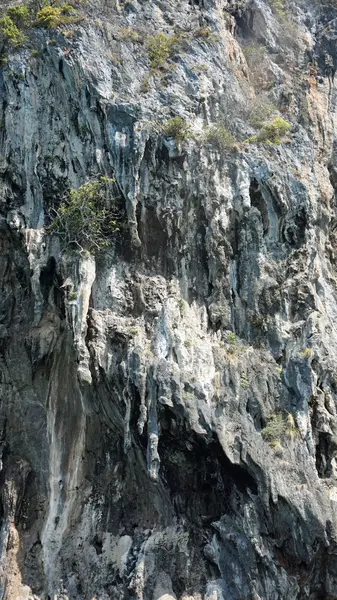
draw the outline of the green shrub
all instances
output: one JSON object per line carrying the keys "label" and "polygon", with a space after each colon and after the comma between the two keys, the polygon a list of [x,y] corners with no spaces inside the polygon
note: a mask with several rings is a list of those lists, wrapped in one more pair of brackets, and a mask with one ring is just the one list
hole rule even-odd
{"label": "green shrub", "polygon": [[66,249],[74,249],[96,253],[110,245],[112,234],[118,231],[121,220],[121,214],[118,209],[116,199],[111,195],[110,191],[113,180],[102,176],[99,180],[90,182],[70,191],[69,195],[63,199],[59,207],[55,212],[55,217],[48,230],[60,236],[62,247]]}
{"label": "green shrub", "polygon": [[202,39],[210,43],[213,43],[219,40],[219,36],[214,33],[209,27],[201,27],[193,32],[194,37]]}
{"label": "green shrub", "polygon": [[141,42],[140,37],[138,32],[134,30],[129,27],[125,28],[121,28],[118,32],[117,36],[120,41]]}
{"label": "green shrub", "polygon": [[0,19],[0,32],[6,41],[15,46],[19,46],[24,42],[25,38],[24,34],[20,30],[10,17],[6,15]]}
{"label": "green shrub", "polygon": [[166,136],[174,138],[176,141],[181,142],[185,141],[190,135],[190,127],[182,117],[177,116],[168,120],[161,128],[161,133]]}
{"label": "green shrub", "polygon": [[225,126],[220,123],[216,124],[206,128],[205,135],[205,141],[217,147],[221,151],[234,148],[235,147],[236,141],[232,134],[227,130]]}
{"label": "green shrub", "polygon": [[309,358],[311,356],[313,351],[312,348],[308,347],[306,347],[303,351],[299,353],[300,358]]}
{"label": "green shrub", "polygon": [[236,334],[233,332],[229,332],[227,335],[227,339],[228,343],[232,346],[236,346],[236,342],[237,342],[236,338]]}
{"label": "green shrub", "polygon": [[259,92],[262,90],[269,89],[272,84],[269,80],[270,70],[268,67],[267,54],[267,48],[260,44],[254,42],[247,45],[243,50],[249,70],[249,78],[251,83]]}
{"label": "green shrub", "polygon": [[246,59],[248,66],[253,69],[256,67],[260,67],[263,62],[264,62],[266,55],[267,50],[265,46],[257,43],[253,42],[246,46],[243,50],[244,55]]}
{"label": "green shrub", "polygon": [[280,20],[285,21],[287,17],[287,8],[285,0],[268,0],[268,2],[272,10]]}
{"label": "green shrub", "polygon": [[262,429],[261,433],[264,440],[272,447],[279,445],[282,440],[285,436],[292,439],[298,434],[298,430],[295,424],[294,417],[290,414],[284,415],[280,413],[272,415],[268,420],[267,425]]}
{"label": "green shrub", "polygon": [[179,39],[177,35],[168,36],[162,32],[151,37],[147,41],[147,45],[151,71],[156,71],[156,70],[164,68],[168,59],[171,57],[174,51],[177,47]]}
{"label": "green shrub", "polygon": [[256,128],[262,128],[266,121],[272,117],[276,110],[276,107],[268,99],[265,95],[261,95],[256,97],[252,103],[248,113],[248,120],[251,125]]}
{"label": "green shrub", "polygon": [[240,381],[242,387],[246,388],[250,385],[249,384],[248,380],[245,375],[241,375],[240,380]]}
{"label": "green shrub", "polygon": [[290,124],[286,120],[279,116],[276,116],[272,122],[264,125],[261,131],[257,137],[257,142],[262,142],[278,144],[281,142],[281,138],[287,134],[290,129]]}
{"label": "green shrub", "polygon": [[37,16],[36,23],[37,25],[46,29],[53,29],[63,24],[70,23],[74,20],[72,15],[74,14],[75,10],[71,5],[64,5],[60,7],[48,6],[44,7],[37,12]]}
{"label": "green shrub", "polygon": [[262,429],[261,434],[264,440],[272,444],[277,441],[279,441],[285,435],[286,431],[286,422],[284,417],[281,413],[272,415],[268,421],[266,426]]}
{"label": "green shrub", "polygon": [[24,5],[19,5],[15,6],[10,6],[7,10],[7,14],[18,27],[28,27],[31,23],[31,15],[28,6]]}

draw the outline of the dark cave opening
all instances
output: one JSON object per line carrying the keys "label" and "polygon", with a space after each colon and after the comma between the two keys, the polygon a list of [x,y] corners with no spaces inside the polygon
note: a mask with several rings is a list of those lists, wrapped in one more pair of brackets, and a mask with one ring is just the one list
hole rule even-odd
{"label": "dark cave opening", "polygon": [[264,235],[268,232],[269,226],[269,222],[267,204],[261,192],[258,181],[255,179],[253,179],[250,184],[249,194],[250,194],[251,205],[256,208],[260,212],[263,227],[263,231]]}
{"label": "dark cave opening", "polygon": [[61,279],[57,272],[55,259],[52,255],[48,260],[46,265],[41,269],[39,281],[40,281],[40,286],[45,306],[47,306],[50,299],[50,291],[53,289],[52,300],[56,308],[61,312],[62,318],[65,316],[64,311],[64,296],[63,292],[60,287],[61,285]]}
{"label": "dark cave opening", "polygon": [[210,523],[231,510],[232,496],[240,493],[246,495],[248,491],[256,495],[258,491],[256,481],[244,467],[232,464],[225,454],[220,442],[214,434],[210,440],[185,429],[169,408],[165,407],[165,414],[161,421],[164,425],[160,436],[158,449],[161,461],[161,475],[170,490],[171,498],[177,513],[181,516],[187,517],[190,521],[199,526]]}
{"label": "dark cave opening", "polygon": [[322,479],[330,478],[332,474],[332,466],[331,461],[337,452],[337,443],[333,439],[330,433],[323,432],[319,432],[318,438],[318,442],[316,445],[316,469],[319,477]]}

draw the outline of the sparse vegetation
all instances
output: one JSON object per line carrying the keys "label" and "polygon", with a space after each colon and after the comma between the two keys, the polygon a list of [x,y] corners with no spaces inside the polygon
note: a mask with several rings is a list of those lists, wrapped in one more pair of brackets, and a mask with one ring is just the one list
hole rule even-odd
{"label": "sparse vegetation", "polygon": [[251,125],[256,128],[261,128],[273,115],[277,110],[275,106],[270,102],[268,98],[265,94],[261,94],[256,97],[252,103],[248,112],[248,120]]}
{"label": "sparse vegetation", "polygon": [[299,353],[300,358],[309,358],[312,354],[312,348],[306,347],[303,351]]}
{"label": "sparse vegetation", "polygon": [[146,94],[144,93],[148,93],[150,90],[150,75],[148,74],[146,74],[142,80],[142,81],[140,85],[140,92]]}
{"label": "sparse vegetation", "polygon": [[17,26],[23,28],[28,27],[31,23],[32,19],[31,18],[31,13],[28,6],[22,4],[8,7],[7,14]]}
{"label": "sparse vegetation", "polygon": [[36,25],[48,29],[53,29],[59,26],[73,21],[73,16],[76,10],[70,5],[64,5],[59,7],[50,5],[42,7],[37,13]]}
{"label": "sparse vegetation", "polygon": [[271,123],[268,123],[263,126],[259,134],[255,136],[252,136],[245,141],[251,143],[256,143],[277,144],[281,143],[283,137],[287,134],[290,129],[290,124],[286,120],[279,116],[276,116]]}
{"label": "sparse vegetation", "polygon": [[273,13],[282,21],[286,21],[287,17],[287,10],[286,1],[284,0],[268,0],[268,2],[270,6]]}
{"label": "sparse vegetation", "polygon": [[183,317],[186,315],[187,308],[188,306],[186,301],[182,298],[181,297],[178,301],[179,308],[180,312],[180,316]]}
{"label": "sparse vegetation", "polygon": [[72,4],[67,4],[57,3],[58,5],[42,3],[42,6],[37,3],[21,4],[9,6],[3,15],[0,19],[0,35],[7,44],[15,47],[20,46],[27,40],[25,33],[26,30],[33,26],[42,27],[46,29],[52,29],[64,24],[76,22],[81,19],[77,15],[73,4],[77,4],[76,0],[72,0]]}
{"label": "sparse vegetation", "polygon": [[13,46],[18,46],[22,45],[26,38],[22,31],[18,27],[8,15],[6,15],[0,19],[0,33],[6,42],[11,44]]}
{"label": "sparse vegetation", "polygon": [[148,38],[147,43],[148,53],[150,64],[150,68],[153,73],[166,67],[167,67],[167,62],[178,48],[180,45],[182,40],[176,35],[167,35],[162,32]]}
{"label": "sparse vegetation", "polygon": [[294,419],[292,415],[288,413],[285,417],[282,413],[276,413],[271,416],[268,420],[267,425],[262,429],[261,434],[263,438],[270,446],[274,448],[279,446],[282,440],[286,436],[292,439],[297,435],[298,431],[296,427]]}
{"label": "sparse vegetation", "polygon": [[265,46],[261,44],[255,43],[257,42],[252,42],[246,46],[243,50],[248,66],[252,69],[261,65],[261,64],[265,59],[266,54],[267,50]]}
{"label": "sparse vegetation", "polygon": [[140,42],[142,41],[138,32],[129,27],[126,28],[121,28],[118,32],[117,38],[121,41]]}
{"label": "sparse vegetation", "polygon": [[263,90],[268,90],[273,84],[269,77],[273,78],[273,74],[269,67],[267,49],[264,45],[254,42],[252,42],[246,46],[243,50],[249,70],[249,79],[251,84],[260,92]]}
{"label": "sparse vegetation", "polygon": [[213,32],[212,31],[209,27],[202,27],[194,31],[194,37],[199,38],[208,42],[209,43],[215,43],[219,39],[218,35]]}
{"label": "sparse vegetation", "polygon": [[227,340],[230,345],[235,347],[237,342],[236,338],[236,334],[233,332],[228,332],[227,336]]}
{"label": "sparse vegetation", "polygon": [[187,140],[191,135],[191,131],[190,127],[184,119],[179,116],[177,116],[168,120],[161,128],[161,133],[166,136],[174,138],[178,142],[183,142]]}
{"label": "sparse vegetation", "polygon": [[205,141],[213,145],[218,148],[218,150],[222,151],[235,148],[236,142],[234,137],[227,129],[222,123],[218,123],[207,128],[205,132]]}
{"label": "sparse vegetation", "polygon": [[132,326],[127,328],[127,333],[131,335],[132,336],[136,336],[140,335],[140,331],[139,327],[134,326],[133,328]]}
{"label": "sparse vegetation", "polygon": [[74,249],[96,253],[110,245],[113,234],[119,230],[119,224],[121,220],[121,214],[117,207],[117,202],[111,192],[113,180],[102,176],[99,180],[89,182],[70,192],[62,201],[59,207],[54,211],[55,216],[48,230],[58,235],[64,249]]}
{"label": "sparse vegetation", "polygon": [[249,383],[245,375],[241,375],[240,379],[241,385],[242,387],[247,388],[249,385]]}
{"label": "sparse vegetation", "polygon": [[204,73],[207,73],[209,67],[207,64],[203,63],[196,65],[193,67],[191,69],[192,72],[199,76]]}

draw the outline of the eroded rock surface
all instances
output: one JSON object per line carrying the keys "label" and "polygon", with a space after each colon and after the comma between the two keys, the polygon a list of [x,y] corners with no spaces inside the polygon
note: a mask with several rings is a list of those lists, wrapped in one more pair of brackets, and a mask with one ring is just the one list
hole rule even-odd
{"label": "eroded rock surface", "polygon": [[[7,62],[1,66],[0,299],[1,598],[5,600],[316,600],[337,598],[337,405],[336,138],[336,10],[332,3],[288,2],[285,17],[261,0],[165,0],[92,2],[80,8],[86,20],[50,31],[35,27],[23,49],[7,49]],[[59,240],[47,230],[51,214],[65,192],[103,174],[115,178],[115,187],[125,207],[127,223],[115,237],[113,246],[96,257],[61,251]],[[248,143],[247,138],[258,134],[251,110],[264,106],[267,98],[292,127],[278,144]],[[161,71],[150,72],[148,39],[159,32],[184,38]],[[221,120],[237,140],[235,148],[219,148],[202,134]],[[163,133],[162,124],[178,114],[191,128],[183,143]],[[276,414],[285,420],[282,435],[268,441],[263,432]]]}

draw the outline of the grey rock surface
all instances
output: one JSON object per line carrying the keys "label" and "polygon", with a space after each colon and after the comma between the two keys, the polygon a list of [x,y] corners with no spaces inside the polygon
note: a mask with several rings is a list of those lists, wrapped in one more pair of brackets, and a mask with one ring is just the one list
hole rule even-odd
{"label": "grey rock surface", "polygon": [[[90,0],[81,8],[86,19],[54,30],[32,29],[23,48],[9,49],[0,71],[0,425],[1,474],[0,597],[4,600],[334,600],[337,596],[337,261],[336,212],[337,165],[336,136],[336,10],[332,3],[288,2],[286,18],[262,0],[133,0],[110,2]],[[115,178],[115,192],[122,199],[127,221],[111,247],[97,256],[64,251],[48,228],[52,212],[66,192],[102,175]],[[259,133],[251,114],[256,105],[263,114],[266,99],[292,126],[279,143],[249,143],[244,140]],[[150,71],[148,40],[159,33],[185,37],[162,70]],[[218,148],[204,133],[221,121],[237,140],[234,148]],[[163,125],[175,115],[187,120],[189,136],[182,143],[164,133]],[[271,438],[265,434],[276,416],[282,430]]]}

